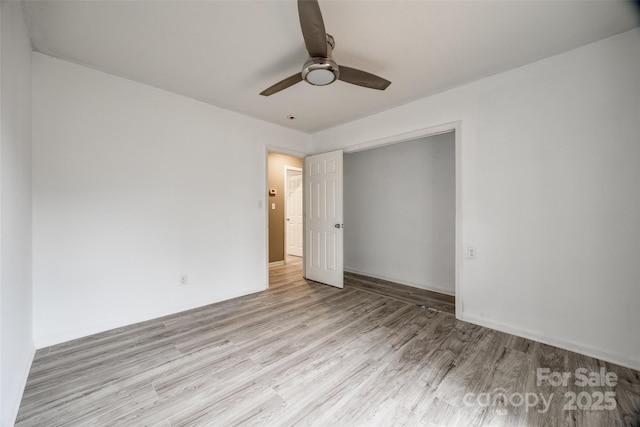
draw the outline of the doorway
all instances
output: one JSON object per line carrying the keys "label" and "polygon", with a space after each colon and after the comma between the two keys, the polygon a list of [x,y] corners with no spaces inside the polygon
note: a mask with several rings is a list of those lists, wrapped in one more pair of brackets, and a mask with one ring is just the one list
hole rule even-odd
{"label": "doorway", "polygon": [[[448,157],[453,163],[453,191],[448,191],[449,207],[453,206],[453,216],[450,208],[448,218],[453,217],[453,231],[449,225],[448,246],[453,242],[453,257],[450,248],[448,251],[448,272],[447,289],[437,283],[432,282],[416,281],[393,275],[388,276],[383,272],[376,272],[371,269],[358,266],[349,261],[349,265],[343,266],[356,275],[358,270],[370,276],[378,276],[380,280],[391,279],[396,283],[425,291],[452,297],[456,296],[452,302],[455,307],[456,318],[463,312],[462,289],[461,279],[463,239],[461,191],[462,186],[461,167],[461,122],[452,122],[432,127],[365,142],[345,148],[344,154],[356,153],[362,151],[394,145],[402,146],[403,144],[423,138],[435,137],[442,134],[451,134],[448,143],[454,151]],[[274,207],[269,199],[268,212],[269,224],[281,224],[282,222],[272,220]],[[270,264],[274,260],[273,253],[281,253],[284,258],[284,244],[281,251],[274,251],[270,249],[269,258]],[[268,169],[282,170],[279,166],[275,166],[275,157],[272,162],[268,162]],[[397,191],[408,191],[405,185],[396,185]],[[451,286],[451,260],[453,264],[453,275],[454,279],[453,290]],[[375,187],[379,190],[389,185],[386,181]],[[304,276],[305,266],[300,258],[300,269]],[[355,195],[351,191],[344,195],[347,199]],[[398,210],[403,208],[397,204],[387,204],[387,206],[395,206]],[[377,191],[372,197],[384,197]],[[386,245],[388,241],[379,241],[378,245]],[[275,261],[284,266],[284,259]],[[406,209],[410,210],[410,204],[404,203]],[[349,228],[349,221],[346,221],[345,230]],[[302,165],[303,159],[295,157]],[[273,240],[268,239],[269,249]],[[303,257],[307,257],[308,253],[303,253]],[[359,220],[352,216],[351,219]],[[340,272],[343,268],[341,264]]]}
{"label": "doorway", "polygon": [[453,131],[403,142],[344,154],[344,184],[345,252],[344,271],[448,295],[455,295],[456,182],[455,175],[455,136]]}
{"label": "doorway", "polygon": [[284,226],[285,234],[285,257],[290,256],[302,257],[303,253],[303,183],[302,168],[294,167],[285,165],[285,222]]}
{"label": "doorway", "polygon": [[[303,253],[302,246],[303,235],[302,226],[303,217],[302,212],[302,206],[297,207],[298,198],[302,202],[303,192],[302,175],[303,159],[290,155],[272,152],[267,152],[267,197],[266,208],[268,212],[268,259],[270,268],[295,261],[301,263]],[[299,251],[295,250],[299,246]]]}

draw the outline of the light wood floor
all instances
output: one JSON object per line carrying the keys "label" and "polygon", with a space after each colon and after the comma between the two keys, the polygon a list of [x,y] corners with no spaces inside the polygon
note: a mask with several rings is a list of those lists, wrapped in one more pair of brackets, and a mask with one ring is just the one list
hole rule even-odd
{"label": "light wood floor", "polygon": [[422,306],[427,309],[442,311],[453,314],[455,313],[455,297],[395,283],[358,274],[345,272],[344,277],[344,285],[348,288],[354,288],[384,296],[408,303]]}
{"label": "light wood floor", "polygon": [[[18,417],[17,426],[226,426],[231,425],[408,426],[636,426],[640,416],[640,372],[456,320],[452,314],[417,307],[414,303],[361,289],[348,280],[344,290],[302,280],[299,262],[271,268],[271,288],[267,291],[91,336],[37,351]],[[559,372],[572,372],[582,367],[595,372],[601,368],[618,374],[616,387],[591,387],[536,385],[536,368],[546,368]],[[615,393],[615,410],[564,410],[566,392],[598,393],[607,391]],[[519,393],[554,394],[547,412],[541,414],[543,403],[527,410],[508,401]],[[502,393],[508,403],[487,407],[473,398],[484,392],[492,399]]]}

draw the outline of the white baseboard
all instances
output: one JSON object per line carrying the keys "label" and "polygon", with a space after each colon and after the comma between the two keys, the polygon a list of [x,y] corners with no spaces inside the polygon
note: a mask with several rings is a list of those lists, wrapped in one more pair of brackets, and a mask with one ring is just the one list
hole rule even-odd
{"label": "white baseboard", "polygon": [[511,327],[489,319],[465,313],[456,313],[456,317],[460,320],[514,335],[574,352],[636,370],[640,370],[640,359],[632,358],[622,354],[572,341],[543,335],[532,331]]}
{"label": "white baseboard", "polygon": [[22,373],[20,386],[16,394],[12,398],[6,408],[7,412],[2,415],[2,419],[0,419],[0,425],[13,426],[17,417],[29,374],[31,366],[32,366],[35,354],[35,346],[32,345],[29,356],[25,362],[27,362],[21,368]]}
{"label": "white baseboard", "polygon": [[448,295],[455,296],[455,291],[436,286],[430,285],[421,284],[409,282],[395,278],[378,275],[363,271],[354,268],[348,267],[344,267],[344,271],[347,272],[366,276],[374,278],[397,283],[403,285],[439,293]]}
{"label": "white baseboard", "polygon": [[64,334],[49,336],[37,337],[35,341],[36,348],[39,349],[99,333],[118,328],[163,317],[212,304],[263,291],[267,289],[266,285],[258,288],[245,289],[240,292],[233,292],[207,300],[198,300],[176,306],[164,308],[165,309],[151,311],[132,318],[113,318],[97,324],[86,326]]}
{"label": "white baseboard", "polygon": [[285,261],[283,260],[279,261],[277,261],[271,262],[269,263],[269,267],[272,267],[285,265]]}

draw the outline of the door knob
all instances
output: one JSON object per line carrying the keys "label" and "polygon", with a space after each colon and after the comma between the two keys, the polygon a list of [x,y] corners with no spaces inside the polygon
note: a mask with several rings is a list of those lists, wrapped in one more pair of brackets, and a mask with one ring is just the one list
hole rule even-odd
{"label": "door knob", "polygon": [[335,224],[335,228],[340,228],[340,224]]}

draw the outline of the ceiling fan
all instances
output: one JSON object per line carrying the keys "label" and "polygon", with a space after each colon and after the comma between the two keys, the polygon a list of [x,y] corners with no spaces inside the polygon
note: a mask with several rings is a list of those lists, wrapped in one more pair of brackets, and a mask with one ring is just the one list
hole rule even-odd
{"label": "ceiling fan", "polygon": [[298,13],[303,36],[309,56],[300,73],[292,75],[262,91],[259,95],[268,96],[274,94],[304,80],[309,83],[316,86],[324,86],[339,80],[352,84],[372,89],[385,90],[392,82],[370,73],[349,67],[339,66],[332,58],[331,54],[335,45],[333,37],[326,33],[322,16],[317,0],[298,0]]}

